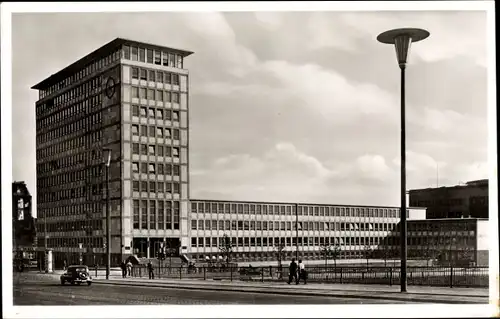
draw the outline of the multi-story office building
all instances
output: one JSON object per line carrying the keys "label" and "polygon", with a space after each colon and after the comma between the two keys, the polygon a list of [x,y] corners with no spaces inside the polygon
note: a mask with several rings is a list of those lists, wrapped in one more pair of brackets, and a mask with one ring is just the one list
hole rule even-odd
{"label": "multi-story office building", "polygon": [[[488,266],[489,246],[488,219],[464,218],[447,218],[445,219],[436,219],[408,220],[408,258],[413,259],[425,258],[434,259],[442,263],[446,264],[450,263],[455,264],[466,262],[470,262],[478,266]],[[386,247],[382,246],[382,250]]]}
{"label": "multi-story office building", "polygon": [[488,179],[485,180],[471,181],[463,185],[459,185],[447,187],[432,188],[409,190],[410,201],[410,205],[414,207],[427,207],[427,218],[431,219],[438,218],[465,218],[469,217],[476,218],[488,218]]}
{"label": "multi-story office building", "polygon": [[[390,239],[386,241],[391,250],[399,247],[399,234],[396,230],[400,219],[400,209],[393,207],[327,205],[296,203],[256,202],[236,202],[201,200],[191,200],[191,209],[190,213],[191,225],[190,234],[191,240],[189,254],[193,259],[198,260],[222,255],[219,249],[224,235],[230,237],[235,250],[233,258],[237,261],[276,260],[276,245],[281,242],[285,245],[285,254],[289,257],[294,256],[298,248],[300,256],[309,259],[321,259],[321,246],[337,245],[341,248],[340,259],[363,258],[363,251],[367,245],[375,250],[386,237]],[[408,219],[425,218],[425,208],[410,208],[407,212]]]}
{"label": "multi-story office building", "polygon": [[103,261],[105,238],[106,183],[103,163],[109,148],[112,162],[109,167],[109,204],[111,216],[111,243],[112,263],[117,264],[124,256],[134,253],[146,253],[157,248],[156,242],[165,242],[169,245],[186,247],[188,243],[187,222],[188,200],[188,72],[184,67],[184,60],[191,52],[118,38],[103,46],[34,86],[39,92],[39,99],[36,103],[37,189],[39,222],[47,222],[48,246],[53,249],[55,262],[73,258],[83,250],[98,263]]}
{"label": "multi-story office building", "polygon": [[[275,260],[274,247],[282,242],[289,257],[293,256],[298,246],[300,256],[309,259],[319,259],[322,246],[339,244],[342,259],[362,258],[366,246],[379,251],[381,244],[397,252],[399,245],[399,209],[394,207],[356,206],[291,203],[234,202],[203,200],[189,200],[188,72],[184,67],[184,60],[191,52],[117,38],[34,86],[39,92],[39,99],[36,103],[37,147],[38,243],[52,249],[56,266],[77,261],[80,254],[84,252],[84,263],[104,263],[105,244],[110,244],[113,265],[131,255],[139,257],[155,257],[161,246],[169,247],[196,260],[221,256],[219,245],[224,234],[232,239],[236,261]],[[408,220],[425,219],[425,208],[408,208]],[[106,243],[106,206],[111,210],[111,243]],[[103,163],[111,151],[108,184]],[[109,199],[105,195],[109,184]]]}

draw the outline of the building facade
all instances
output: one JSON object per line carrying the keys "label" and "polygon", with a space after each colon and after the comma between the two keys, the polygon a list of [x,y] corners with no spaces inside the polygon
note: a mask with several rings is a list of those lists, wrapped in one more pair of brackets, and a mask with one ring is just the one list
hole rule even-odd
{"label": "building facade", "polygon": [[448,187],[431,188],[410,190],[409,193],[410,201],[410,205],[414,207],[427,207],[427,219],[444,218],[488,218],[488,180],[469,181],[464,185],[459,185]]}
{"label": "building facade", "polygon": [[[221,255],[220,248],[224,235],[229,236],[234,247],[233,261],[258,261],[276,260],[278,243],[283,243],[285,255],[291,258],[299,251],[299,256],[309,260],[322,259],[321,247],[339,245],[340,251],[339,259],[356,259],[363,258],[363,251],[367,246],[376,251],[383,241],[392,250],[399,248],[399,233],[397,229],[400,219],[400,209],[393,207],[327,205],[296,203],[216,201],[204,200],[190,200],[190,238],[189,256],[195,260],[214,259]],[[425,217],[425,208],[410,208],[407,212],[408,219]]]}
{"label": "building facade", "polygon": [[[84,250],[87,263],[103,263],[106,244],[110,245],[113,265],[129,254],[146,254],[157,247],[156,242],[164,242],[168,245],[186,247],[188,240],[187,227],[189,186],[188,159],[188,73],[182,60],[192,52],[117,38],[34,86],[39,92],[39,99],[36,103],[37,144],[37,205],[40,223],[46,222],[47,245],[53,250],[56,265],[65,260],[72,260]],[[111,243],[106,243],[106,186],[104,162],[107,148],[111,151],[111,163],[109,169],[109,203],[111,218]]]}
{"label": "building facade", "polygon": [[[219,245],[226,234],[234,246],[234,261],[276,260],[275,246],[282,244],[287,257],[293,257],[298,249],[300,257],[310,260],[321,259],[321,247],[336,245],[341,248],[339,259],[362,259],[366,248],[380,252],[399,251],[399,207],[358,206],[236,201],[189,200],[189,75],[183,60],[193,52],[117,38],[34,86],[39,92],[39,99],[36,103],[36,148],[38,233],[38,246],[52,249],[55,267],[62,265],[64,260],[69,264],[78,262],[81,255],[85,264],[105,264],[106,244],[110,247],[113,266],[129,256],[153,258],[165,247],[194,260],[214,259],[221,255]],[[420,207],[407,209],[410,227],[413,220],[423,220],[429,200],[416,190],[410,192],[410,205]],[[111,215],[111,242],[106,243],[106,207]],[[416,226],[416,233],[432,228],[434,224],[419,221],[427,226]],[[482,197],[484,186],[473,186],[482,190],[478,193],[471,192],[470,198]],[[409,249],[410,254],[424,244],[417,234],[416,248]],[[111,152],[110,166],[105,166],[107,152]],[[430,214],[436,218],[441,209]]]}

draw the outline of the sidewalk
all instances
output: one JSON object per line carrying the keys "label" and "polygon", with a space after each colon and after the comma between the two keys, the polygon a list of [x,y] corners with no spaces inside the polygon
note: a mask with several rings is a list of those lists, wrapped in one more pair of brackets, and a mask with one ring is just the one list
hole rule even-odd
{"label": "sidewalk", "polygon": [[407,293],[400,293],[400,286],[341,284],[330,284],[312,283],[297,285],[293,284],[289,285],[285,282],[260,282],[199,280],[184,279],[180,280],[172,279],[157,279],[151,280],[143,278],[118,278],[107,280],[100,278],[94,279],[94,283],[102,284],[155,287],[183,289],[229,291],[257,293],[273,293],[277,294],[326,296],[348,298],[355,298],[379,300],[391,300],[430,303],[463,304],[487,304],[489,300],[489,288],[460,288],[409,286]]}

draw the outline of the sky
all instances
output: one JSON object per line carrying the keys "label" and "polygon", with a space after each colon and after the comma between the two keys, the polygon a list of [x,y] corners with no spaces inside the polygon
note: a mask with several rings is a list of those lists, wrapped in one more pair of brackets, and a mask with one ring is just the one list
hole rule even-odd
{"label": "sky", "polygon": [[184,62],[190,73],[190,197],[196,199],[271,201],[364,205],[400,205],[400,75],[394,47],[376,42],[376,37],[380,32],[399,27],[423,27],[432,34],[428,39],[412,45],[406,76],[407,154],[407,189],[452,185],[487,177],[487,68],[486,13],[481,11],[315,12],[67,13],[25,13],[12,15],[12,95],[13,179],[26,181],[31,192],[36,194],[35,139],[35,102],[38,96],[30,87],[90,52],[117,37],[126,38],[194,51]]}

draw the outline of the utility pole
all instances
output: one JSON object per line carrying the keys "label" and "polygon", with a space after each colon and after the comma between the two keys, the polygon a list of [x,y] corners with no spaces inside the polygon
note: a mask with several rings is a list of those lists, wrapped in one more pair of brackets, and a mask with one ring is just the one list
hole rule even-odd
{"label": "utility pole", "polygon": [[298,232],[298,205],[296,202],[295,206],[296,224],[296,260],[300,259],[299,258],[299,249]]}

